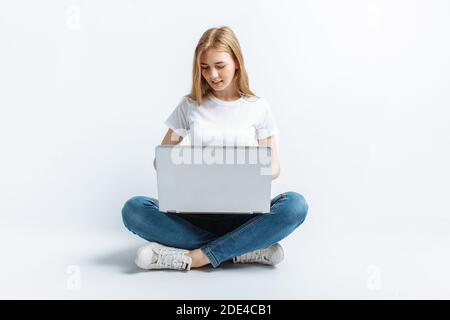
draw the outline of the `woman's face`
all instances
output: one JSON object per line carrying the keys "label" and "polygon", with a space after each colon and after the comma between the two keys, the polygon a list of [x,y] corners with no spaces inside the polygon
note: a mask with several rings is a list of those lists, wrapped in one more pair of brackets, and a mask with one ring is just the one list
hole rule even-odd
{"label": "woman's face", "polygon": [[218,91],[230,91],[230,93],[235,90],[233,80],[236,70],[236,65],[233,59],[229,53],[222,51],[218,51],[214,49],[209,49],[201,54],[200,59],[200,64],[202,72],[202,75],[208,83],[213,90]]}

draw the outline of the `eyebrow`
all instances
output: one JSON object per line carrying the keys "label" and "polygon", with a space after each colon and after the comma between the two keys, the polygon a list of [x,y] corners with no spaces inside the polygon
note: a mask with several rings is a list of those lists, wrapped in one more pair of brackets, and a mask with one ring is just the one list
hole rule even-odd
{"label": "eyebrow", "polygon": [[[217,65],[218,64],[222,64],[226,62],[220,61],[214,63]],[[209,65],[206,63],[199,63],[202,65]]]}

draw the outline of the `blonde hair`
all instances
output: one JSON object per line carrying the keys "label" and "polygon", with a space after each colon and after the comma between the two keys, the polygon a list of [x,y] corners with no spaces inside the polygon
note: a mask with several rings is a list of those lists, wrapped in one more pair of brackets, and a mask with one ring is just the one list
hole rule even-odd
{"label": "blonde hair", "polygon": [[237,38],[231,28],[224,26],[217,28],[211,28],[204,32],[197,45],[195,51],[193,63],[193,69],[192,88],[190,93],[186,96],[195,101],[199,107],[202,103],[204,98],[213,92],[212,90],[207,82],[202,75],[200,63],[200,57],[202,53],[209,49],[215,49],[221,51],[228,52],[235,62],[238,68],[237,69],[234,76],[234,82],[240,96],[249,97],[256,97],[254,93],[250,90],[249,85],[248,76],[244,65],[244,61],[241,49]]}

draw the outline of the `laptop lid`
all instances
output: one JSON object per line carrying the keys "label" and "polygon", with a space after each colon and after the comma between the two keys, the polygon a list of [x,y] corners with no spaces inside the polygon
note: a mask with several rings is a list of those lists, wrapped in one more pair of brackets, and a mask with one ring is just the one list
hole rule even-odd
{"label": "laptop lid", "polygon": [[259,146],[176,146],[162,145],[156,147],[156,160],[159,210],[166,212],[189,213],[265,213],[270,212],[271,189],[271,148]]}

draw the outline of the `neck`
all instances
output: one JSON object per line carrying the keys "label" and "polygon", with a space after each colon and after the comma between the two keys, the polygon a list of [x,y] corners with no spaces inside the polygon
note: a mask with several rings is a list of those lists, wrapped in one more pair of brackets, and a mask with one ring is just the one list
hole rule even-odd
{"label": "neck", "polygon": [[215,91],[213,90],[212,94],[219,99],[226,101],[231,101],[236,100],[240,98],[240,96],[235,87],[230,85],[230,87],[225,90],[221,91]]}

